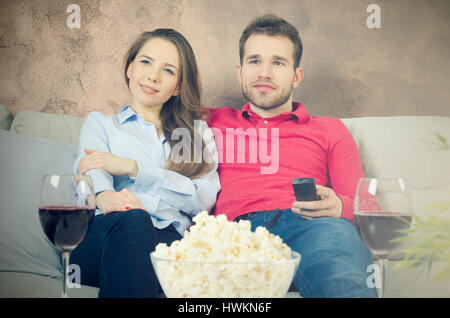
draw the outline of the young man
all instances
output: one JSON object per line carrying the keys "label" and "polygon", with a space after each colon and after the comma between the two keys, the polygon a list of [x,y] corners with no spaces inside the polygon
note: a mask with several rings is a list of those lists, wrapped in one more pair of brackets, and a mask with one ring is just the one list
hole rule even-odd
{"label": "young man", "polygon": [[[339,119],[309,116],[303,104],[292,101],[292,89],[298,87],[303,77],[303,69],[299,66],[302,53],[302,44],[296,28],[284,20],[270,14],[256,19],[244,30],[240,40],[240,64],[237,69],[243,94],[249,102],[239,110],[232,108],[212,109],[210,125],[215,133],[219,156],[219,173],[222,186],[215,207],[215,214],[226,214],[230,220],[246,219],[251,221],[253,230],[258,226],[265,226],[274,234],[278,235],[294,250],[303,256],[293,282],[304,297],[376,297],[376,289],[368,289],[366,267],[372,263],[371,254],[361,240],[353,224],[353,200],[359,178],[364,176],[357,147],[350,133]],[[291,179],[304,177],[314,178],[317,185],[318,201],[296,201]]]}

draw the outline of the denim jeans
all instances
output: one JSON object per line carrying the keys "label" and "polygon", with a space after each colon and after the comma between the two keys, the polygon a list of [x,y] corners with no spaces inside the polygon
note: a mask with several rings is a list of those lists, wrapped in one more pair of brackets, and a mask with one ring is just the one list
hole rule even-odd
{"label": "denim jeans", "polygon": [[71,254],[70,263],[80,265],[81,284],[100,287],[99,297],[157,297],[160,287],[150,259],[150,254],[159,242],[171,243],[172,241],[182,239],[179,233],[171,226],[162,230],[154,228],[149,214],[142,210],[130,210],[125,212],[118,212],[95,216],[90,225],[85,238]]}
{"label": "denim jeans", "polygon": [[[293,250],[301,253],[301,260],[293,282],[303,297],[377,297],[377,292],[375,288],[368,288],[367,279],[370,274],[366,272],[367,266],[373,263],[370,252],[360,238],[355,227],[349,220],[342,218],[319,218],[307,220],[289,209],[285,210],[276,209],[272,211],[261,211],[248,214],[245,218],[251,222],[253,231],[259,226],[265,226],[272,233],[281,237],[286,244]],[[239,216],[235,221],[240,220]]]}

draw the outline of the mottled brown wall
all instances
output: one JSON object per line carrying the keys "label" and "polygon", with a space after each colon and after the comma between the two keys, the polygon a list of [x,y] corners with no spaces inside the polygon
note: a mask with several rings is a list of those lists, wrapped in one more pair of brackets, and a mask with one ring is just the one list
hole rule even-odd
{"label": "mottled brown wall", "polygon": [[[196,53],[201,72],[204,102],[208,107],[239,106],[244,103],[235,73],[238,62],[238,40],[241,32],[252,18],[265,13],[272,12],[285,18],[299,29],[304,45],[303,67],[306,73],[302,84],[294,93],[295,99],[302,101],[312,114],[342,117],[398,115],[450,115],[450,0],[425,1],[421,0],[235,0],[146,0],[122,1],[61,0],[11,1],[0,0],[0,102],[15,112],[26,109],[83,116],[93,109],[111,113],[127,102],[129,96],[122,77],[122,59],[128,46],[140,32],[160,27],[172,27],[182,32],[190,41]],[[66,24],[66,7],[73,3],[81,6],[81,29],[69,29]],[[366,25],[367,7],[371,2],[381,6],[381,29],[369,29]]]}

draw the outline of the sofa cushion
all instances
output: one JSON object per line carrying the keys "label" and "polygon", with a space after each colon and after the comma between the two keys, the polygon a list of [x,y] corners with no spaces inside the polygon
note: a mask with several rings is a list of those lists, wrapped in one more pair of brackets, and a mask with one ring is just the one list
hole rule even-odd
{"label": "sofa cushion", "polygon": [[72,174],[72,166],[76,156],[76,147],[69,144],[16,134],[8,131],[0,130],[0,143],[3,147],[0,156],[0,271],[11,271],[31,273],[52,277],[62,278],[62,274],[60,258],[58,252],[44,234],[40,224],[38,213],[38,203],[41,179],[46,174]]}
{"label": "sofa cushion", "polygon": [[45,113],[26,110],[22,110],[17,113],[11,125],[11,131],[24,135],[39,137],[70,143],[74,145],[78,145],[79,136],[81,127],[85,119],[82,118],[66,115]]}
{"label": "sofa cushion", "polygon": [[9,130],[13,119],[13,115],[12,114],[4,105],[0,105],[0,129],[7,130]]}

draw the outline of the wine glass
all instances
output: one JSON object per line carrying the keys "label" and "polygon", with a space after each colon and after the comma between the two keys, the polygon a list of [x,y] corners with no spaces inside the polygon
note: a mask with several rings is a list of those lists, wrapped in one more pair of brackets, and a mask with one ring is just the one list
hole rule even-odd
{"label": "wine glass", "polygon": [[412,219],[410,212],[411,204],[410,193],[405,183],[404,179],[398,178],[387,179],[375,178],[361,178],[357,187],[354,203],[354,212],[356,225],[360,236],[373,255],[379,259],[381,275],[382,276],[379,297],[384,299],[385,295],[386,269],[389,256],[400,243],[390,241],[403,235],[398,230],[404,229],[409,227]]}
{"label": "wine glass", "polygon": [[42,180],[40,192],[39,207],[39,214],[40,222],[45,233],[48,238],[56,247],[61,252],[63,269],[63,282],[62,297],[67,299],[67,277],[70,254],[78,245],[83,240],[95,211],[95,195],[91,179],[87,176],[73,175],[45,175]]}

